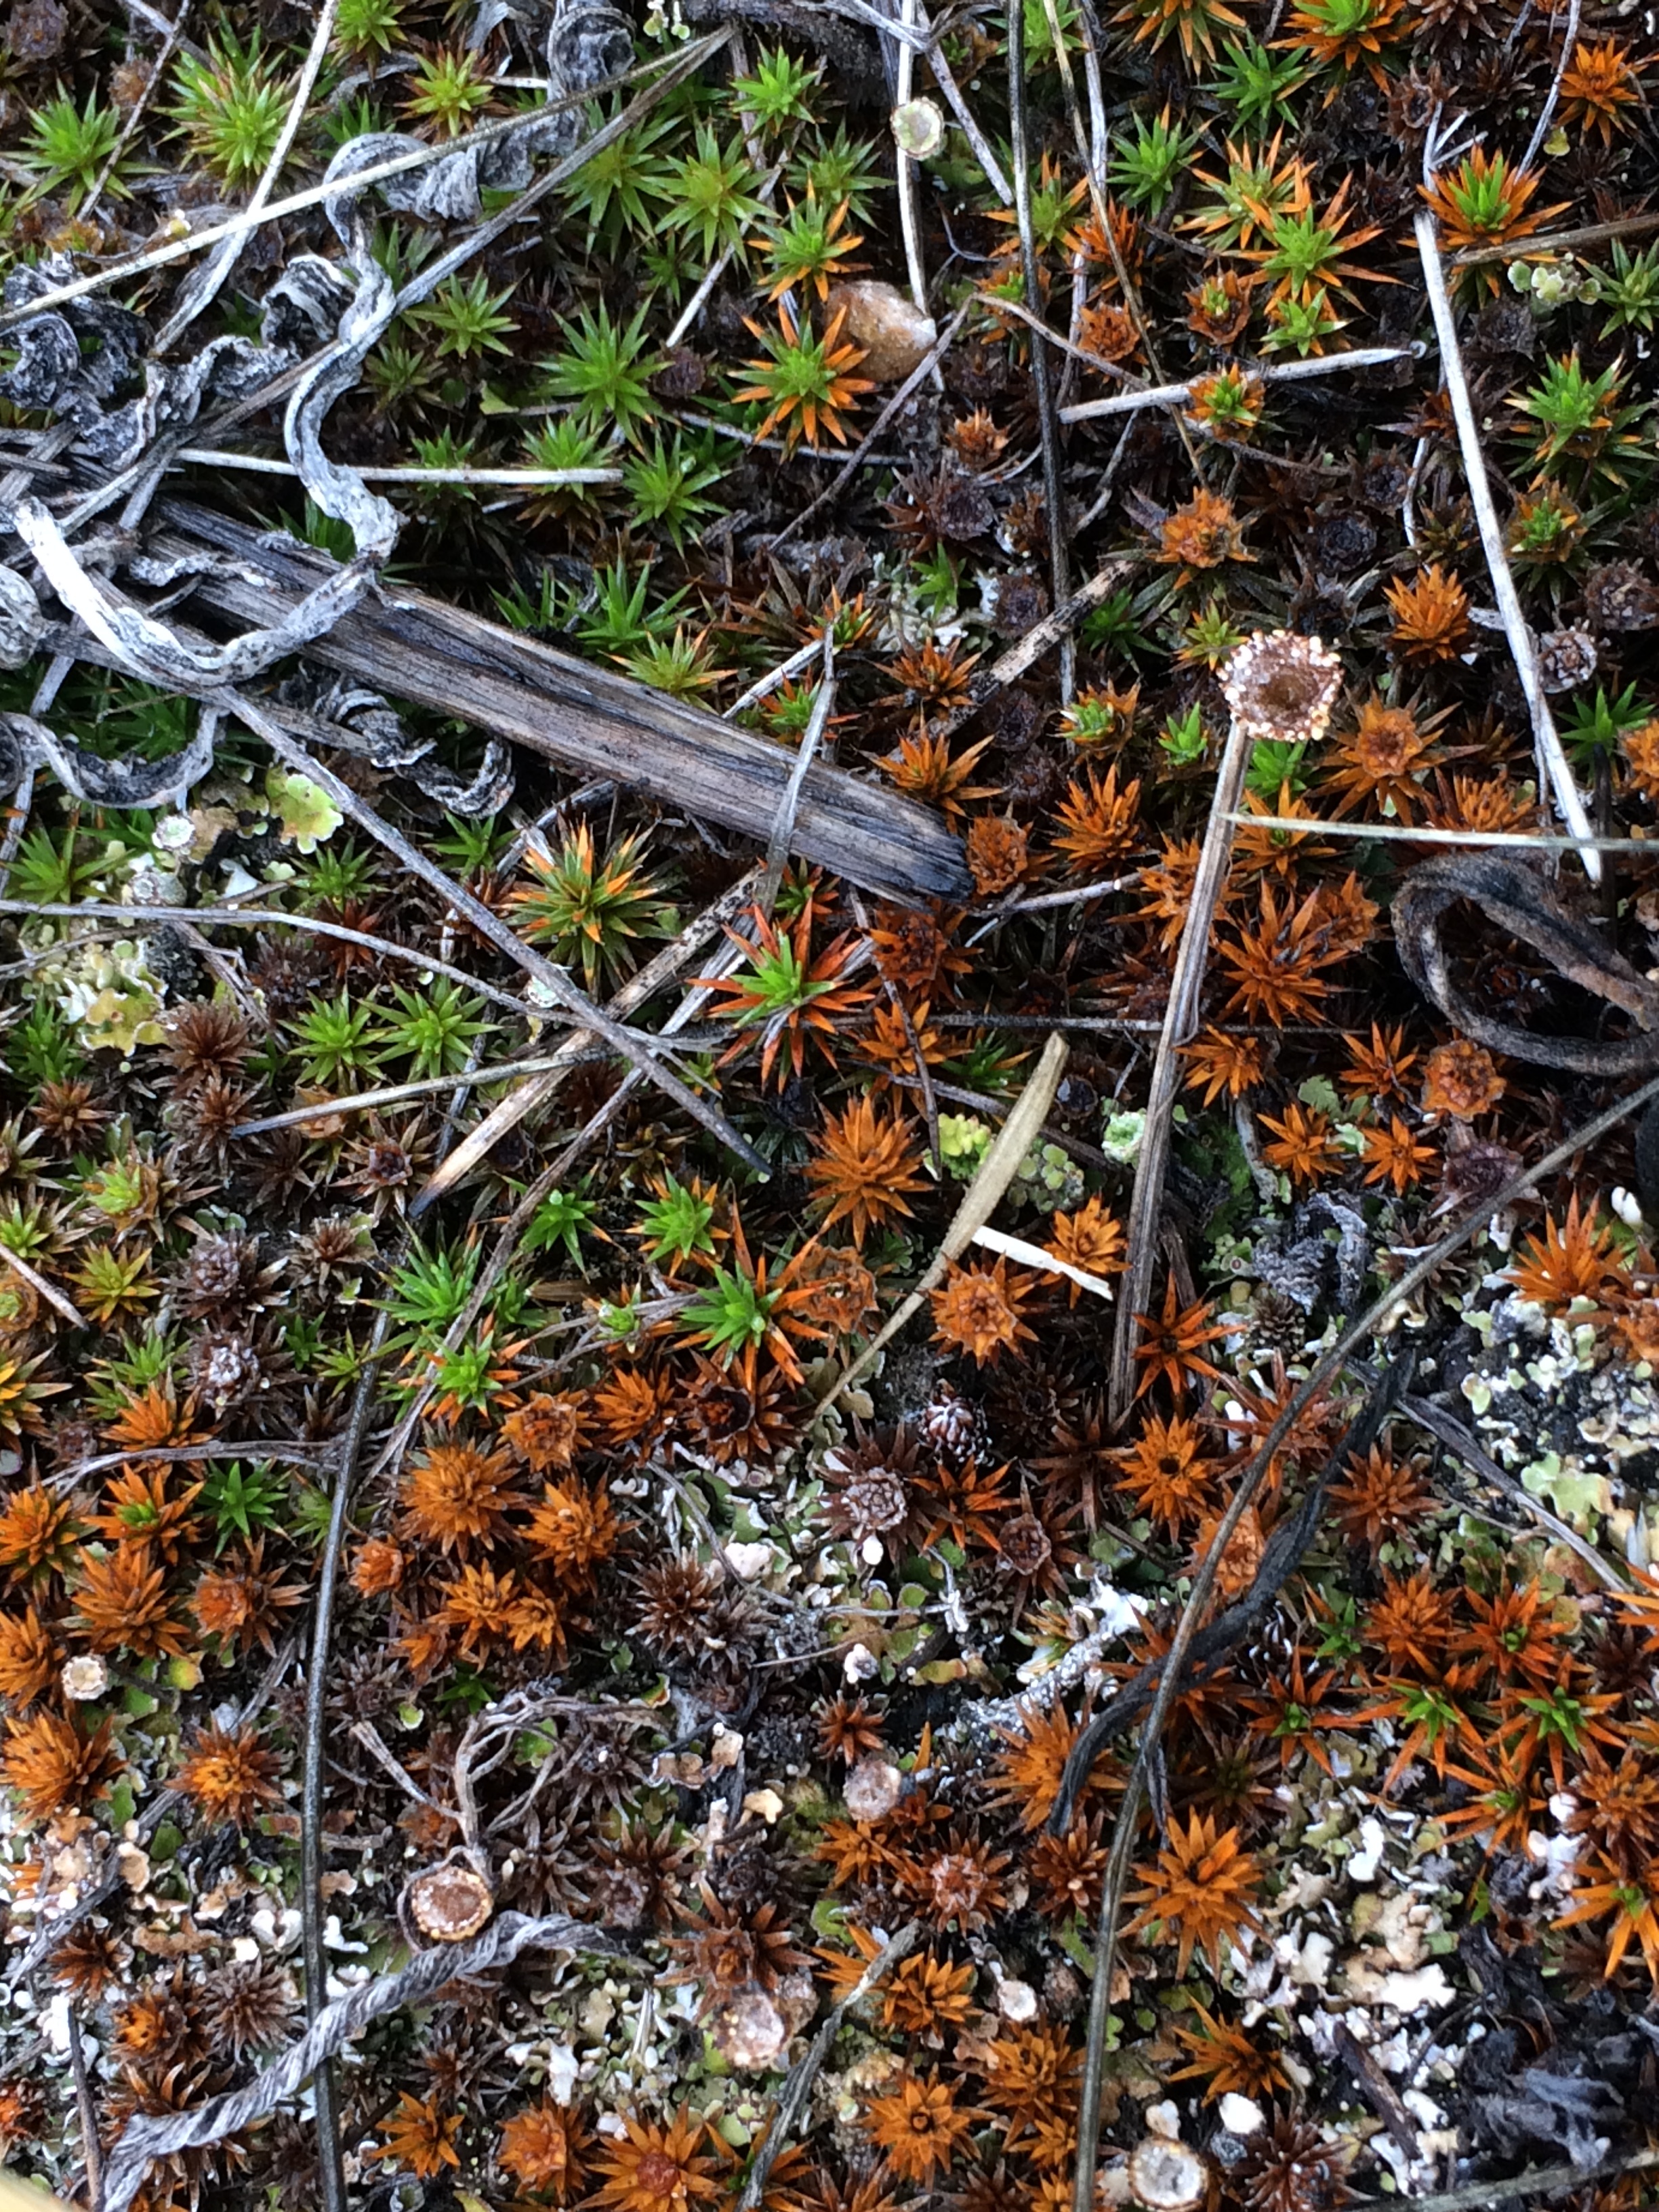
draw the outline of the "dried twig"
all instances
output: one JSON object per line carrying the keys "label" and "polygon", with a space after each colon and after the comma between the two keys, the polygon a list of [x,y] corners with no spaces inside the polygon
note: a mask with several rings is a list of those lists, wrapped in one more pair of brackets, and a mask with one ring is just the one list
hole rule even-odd
{"label": "dried twig", "polygon": [[936,37],[923,0],[915,0],[913,13],[918,27],[933,40],[927,50],[928,66],[959,125],[994,195],[1005,209],[1012,204],[1012,190],[990,143],[978,125],[945,56],[941,41]]}
{"label": "dried twig", "polygon": [[1494,1460],[1465,1424],[1429,1400],[1408,1395],[1401,1401],[1404,1413],[1465,1465],[1469,1472],[1529,1513],[1556,1541],[1573,1552],[1605,1588],[1625,1592],[1631,1587],[1629,1579],[1571,1527],[1551,1511]]}
{"label": "dried twig", "polygon": [[[366,483],[408,483],[413,485],[447,484],[539,488],[564,485],[617,483],[623,480],[622,469],[601,466],[550,469],[478,466],[465,467],[425,467],[411,465],[359,467],[355,472]],[[187,446],[173,455],[174,465],[189,465],[294,477],[301,471],[288,459]]]}
{"label": "dried twig", "polygon": [[[399,589],[393,601],[367,602],[307,647],[307,656],[387,693],[473,722],[544,756],[640,789],[674,808],[765,840],[792,763],[776,744],[634,681],[412,590]],[[799,853],[884,896],[962,897],[969,887],[959,841],[929,809],[820,761],[808,773],[797,818]],[[307,547],[272,544],[242,523],[185,501],[166,501],[163,511],[174,526],[160,542],[168,554],[212,548],[234,556],[234,562],[198,580],[197,599],[227,615],[263,622],[302,597],[332,564]],[[268,703],[270,715],[292,732],[298,723],[285,708]]]}
{"label": "dried twig", "polygon": [[143,90],[129,110],[117,139],[79,212],[82,221],[89,221],[145,116],[155,92],[164,82],[166,71],[179,41],[191,11],[191,0],[179,0],[172,23],[167,27],[162,46],[150,70]]}
{"label": "dried twig", "polygon": [[1311,816],[1285,817],[1237,812],[1234,822],[1255,829],[1451,848],[1493,848],[1540,852],[1625,852],[1659,860],[1659,840],[1638,836],[1582,838],[1540,833],[1475,830],[1448,830],[1392,823],[1358,822]]}
{"label": "dried twig", "polygon": [[1606,243],[1659,228],[1659,210],[1626,216],[1613,221],[1537,234],[1511,243],[1459,250],[1449,258],[1445,265],[1455,274],[1472,268]]}
{"label": "dried twig", "polygon": [[[1465,478],[1477,523],[1495,598],[1532,720],[1540,779],[1549,785],[1562,819],[1578,838],[1591,840],[1591,825],[1554,723],[1539,666],[1535,641],[1522,613],[1487,477],[1478,424],[1462,360],[1451,303],[1444,279],[1433,213],[1425,208],[1416,217],[1415,234],[1463,462]],[[1592,882],[1601,880],[1601,862],[1592,844],[1587,842],[1580,852],[1583,864]]]}
{"label": "dried twig", "polygon": [[[919,164],[901,143],[896,147],[896,173],[902,232],[914,305],[922,315],[927,314],[926,269],[922,252],[920,198]],[[912,97],[916,48],[912,38],[901,38],[896,43],[896,109],[907,106]],[[899,0],[900,27],[908,33],[915,29],[916,0]]]}
{"label": "dried twig", "polygon": [[[1156,1225],[1161,1208],[1174,1105],[1182,1073],[1177,1052],[1195,1031],[1212,924],[1227,871],[1234,839],[1234,822],[1253,748],[1263,730],[1255,719],[1235,705],[1214,785],[1211,809],[1184,921],[1151,1081],[1126,1232],[1129,1256],[1115,1321],[1109,1382],[1109,1415],[1114,1425],[1122,1422],[1134,1395],[1136,1339],[1139,1316],[1149,1308],[1157,1251]],[[1273,639],[1260,635],[1238,650],[1229,669],[1237,669],[1247,653],[1275,658]]]}
{"label": "dried twig", "polygon": [[[115,920],[129,924],[136,921],[195,925],[198,927],[277,926],[359,945],[386,957],[405,962],[425,974],[446,976],[483,999],[526,1019],[544,1020],[546,1011],[422,950],[342,925],[276,908],[221,905],[197,908],[165,906],[33,902],[0,898],[0,914],[65,919],[94,918]],[[46,957],[64,948],[48,948]]]}
{"label": "dried twig", "polygon": [[1613,2156],[1584,2166],[1565,2166],[1531,2169],[1504,2180],[1472,2183],[1447,2191],[1416,2197],[1355,2197],[1349,2201],[1358,2212],[1477,2212],[1477,2208],[1514,2202],[1527,2197],[1552,2196],[1583,2188],[1595,2182],[1659,2167],[1659,2149],[1644,2148],[1633,2153]]}
{"label": "dried twig", "polygon": [[[1588,1074],[1625,1078],[1659,1064],[1659,987],[1611,946],[1592,927],[1560,907],[1542,873],[1498,854],[1465,854],[1426,861],[1405,878],[1393,905],[1395,939],[1401,963],[1419,989],[1468,1035],[1481,1043],[1527,1062]],[[1625,1012],[1638,1025],[1629,1035],[1614,1040],[1541,1034],[1498,1019],[1462,995],[1453,978],[1442,931],[1444,915],[1463,900],[1478,906],[1496,923],[1542,955],[1560,977]]]}
{"label": "dried twig", "polygon": [[[327,1978],[323,1893],[323,1819],[326,1752],[328,1680],[335,1601],[350,1494],[377,1386],[380,1361],[389,1330],[389,1317],[384,1307],[378,1315],[352,1405],[334,1477],[327,1530],[319,1561],[307,1675],[301,1811],[301,1901],[307,2017],[315,2025],[323,2012]],[[338,2104],[332,2068],[326,2059],[319,2067],[313,2091],[319,2180],[324,2212],[343,2212],[346,2202]]]}
{"label": "dried twig", "polygon": [[[416,1218],[481,1162],[501,1139],[556,1090],[562,1071],[577,1064],[593,1042],[588,1031],[578,1028],[563,1039],[546,1074],[528,1078],[461,1141],[410,1204],[410,1218]],[[752,869],[695,919],[616,993],[605,1008],[612,1018],[622,1018],[641,1007],[752,901],[759,872]]]}
{"label": "dried twig", "polygon": [[953,730],[980,708],[993,693],[1020,679],[1052,647],[1067,638],[1087,613],[1098,605],[1135,565],[1134,556],[1108,556],[1098,569],[1079,589],[1032,626],[990,666],[974,685],[973,706],[951,719],[949,728]]}
{"label": "dried twig", "polygon": [[[568,1041],[556,1051],[496,1063],[484,1062],[441,1076],[419,1079],[338,1097],[323,1096],[300,1106],[240,1122],[228,1133],[234,1139],[242,1139],[361,1112],[373,1111],[416,1099],[481,1088],[511,1080],[549,1075],[591,1060],[610,1056],[595,1047],[571,1051]],[[649,1033],[629,1031],[643,1038]]]}
{"label": "dried twig", "polygon": [[[838,474],[769,542],[775,551],[837,497],[853,475],[872,453],[878,438],[945,357],[977,303],[971,300],[958,308],[921,361],[884,406],[860,443],[848,454],[836,457]],[[738,706],[750,703],[760,693],[752,687]],[[781,676],[769,679],[768,688]]]}
{"label": "dried twig", "polygon": [[806,729],[799,740],[793,766],[781,800],[768,845],[756,905],[769,920],[793,841],[796,818],[805,777],[819,750],[834,708],[836,689],[833,623],[826,623],[821,646],[822,672]]}
{"label": "dried twig", "polygon": [[11,1269],[25,1284],[74,1327],[85,1328],[88,1323],[69,1297],[42,1276],[28,1263],[3,1243],[0,1243],[0,1261]]}
{"label": "dried twig", "polygon": [[773,2166],[796,2129],[817,2076],[820,2073],[847,2013],[875,1989],[891,1970],[916,1948],[927,1932],[920,1922],[912,1921],[890,1937],[866,1967],[854,1987],[832,2008],[817,2031],[806,2053],[790,2071],[781,2089],[763,2142],[756,2152],[737,2202],[735,2212],[756,2212]]}
{"label": "dried twig", "polygon": [[[1421,347],[1413,345],[1363,348],[1289,362],[1255,362],[1241,364],[1241,373],[1264,383],[1297,382],[1364,369],[1420,357]],[[1144,386],[1073,404],[1060,410],[1060,420],[1066,424],[1138,411],[1149,407],[1182,405],[1191,398],[1191,383],[1167,383],[1153,386]]]}
{"label": "dried twig", "polygon": [[88,2203],[99,2206],[102,2190],[102,2154],[92,2087],[76,2007],[71,1999],[67,2009],[66,2021],[70,2057],[81,2136]]}

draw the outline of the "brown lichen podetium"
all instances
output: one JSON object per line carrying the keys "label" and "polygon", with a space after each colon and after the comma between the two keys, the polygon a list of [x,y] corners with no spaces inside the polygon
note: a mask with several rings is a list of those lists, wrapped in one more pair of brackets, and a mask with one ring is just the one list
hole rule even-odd
{"label": "brown lichen podetium", "polygon": [[1315,742],[1327,729],[1342,683],[1340,658],[1319,639],[1287,631],[1253,633],[1232,653],[1221,675],[1221,687],[1236,721],[1254,741]]}

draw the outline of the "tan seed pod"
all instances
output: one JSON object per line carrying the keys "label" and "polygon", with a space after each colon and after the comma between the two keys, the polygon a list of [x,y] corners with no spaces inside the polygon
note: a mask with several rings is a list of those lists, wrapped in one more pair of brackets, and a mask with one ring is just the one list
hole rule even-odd
{"label": "tan seed pod", "polygon": [[1206,2160],[1198,2153],[1179,2141],[1154,2136],[1146,2138],[1131,2154],[1128,2164],[1128,2180],[1132,2200],[1151,2212],[1191,2212],[1204,2201],[1208,2191],[1209,2172]]}
{"label": "tan seed pod", "polygon": [[1258,632],[1247,638],[1229,658],[1221,677],[1221,687],[1235,718],[1252,739],[1295,743],[1314,742],[1324,733],[1341,685],[1340,658],[1319,639],[1287,632]]}
{"label": "tan seed pod", "polygon": [[477,1935],[490,1919],[495,1907],[492,1889],[481,1874],[463,1857],[452,1856],[412,1876],[405,1889],[404,1901],[407,1917],[422,1936],[432,1942],[460,1943]]}

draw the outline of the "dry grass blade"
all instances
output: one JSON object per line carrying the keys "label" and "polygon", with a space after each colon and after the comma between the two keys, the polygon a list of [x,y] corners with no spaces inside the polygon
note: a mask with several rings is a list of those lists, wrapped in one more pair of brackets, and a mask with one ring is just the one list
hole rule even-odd
{"label": "dry grass blade", "polygon": [[[1249,362],[1242,372],[1265,384],[1300,382],[1383,366],[1419,357],[1420,349],[1415,345],[1358,348],[1301,361]],[[1170,383],[1137,388],[1061,408],[1060,420],[1066,424],[1136,412],[1149,407],[1184,405],[1192,397],[1191,383]]]}
{"label": "dry grass blade", "polygon": [[950,1264],[962,1255],[1000,1201],[1019,1164],[1040,1134],[1063,1073],[1069,1049],[1063,1036],[1050,1036],[1037,1066],[985,1156],[929,1266],[875,1337],[838,1376],[820,1403],[820,1410],[828,1409],[860,1376],[868,1370],[885,1346],[920,1310],[930,1290],[942,1280]]}
{"label": "dry grass blade", "polygon": [[1548,785],[1563,822],[1583,842],[1581,855],[1585,872],[1595,883],[1601,880],[1601,864],[1592,841],[1592,826],[1558,732],[1544,689],[1535,641],[1522,609],[1488,479],[1479,427],[1462,362],[1451,301],[1445,283],[1434,215],[1425,209],[1416,216],[1414,231],[1457,433],[1467,483],[1495,598],[1531,717],[1541,780]]}

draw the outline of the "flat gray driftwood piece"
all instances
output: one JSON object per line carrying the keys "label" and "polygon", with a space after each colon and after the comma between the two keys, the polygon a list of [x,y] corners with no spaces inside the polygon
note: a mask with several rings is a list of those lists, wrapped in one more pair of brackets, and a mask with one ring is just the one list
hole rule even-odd
{"label": "flat gray driftwood piece", "polygon": [[[459,717],[560,763],[641,790],[679,811],[740,832],[763,847],[771,836],[793,763],[790,751],[627,678],[581,660],[416,591],[388,584],[304,648],[307,656],[392,696]],[[816,763],[807,771],[794,821],[791,850],[863,888],[903,902],[972,896],[960,842],[933,811],[843,770]],[[159,510],[165,526],[153,550],[179,553],[211,547],[270,580],[268,587],[247,575],[215,574],[198,580],[192,599],[240,623],[269,624],[333,567],[327,556],[187,501],[167,501]]]}

